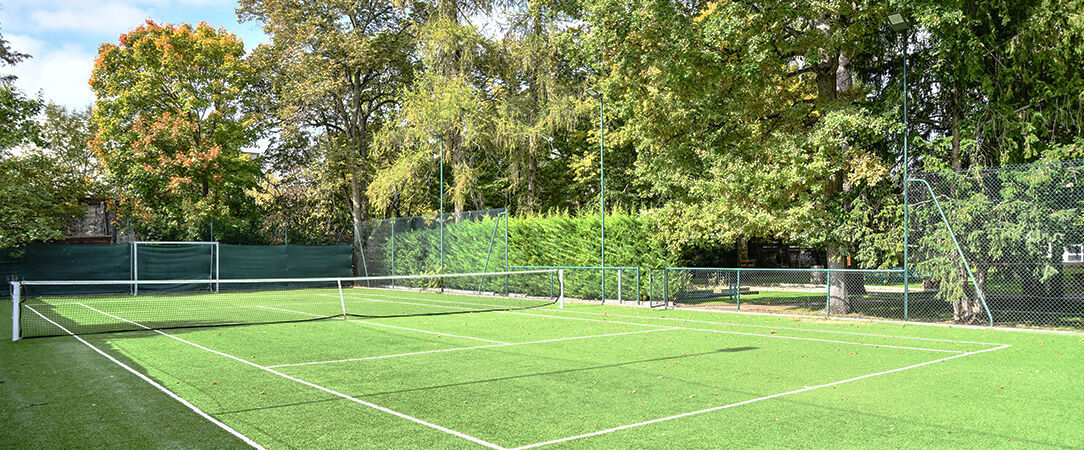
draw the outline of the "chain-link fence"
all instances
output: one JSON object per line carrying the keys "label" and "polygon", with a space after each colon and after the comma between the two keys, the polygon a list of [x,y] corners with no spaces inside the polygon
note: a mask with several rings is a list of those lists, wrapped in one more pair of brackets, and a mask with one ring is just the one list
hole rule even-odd
{"label": "chain-link fence", "polygon": [[[603,270],[599,267],[571,266],[520,266],[512,265],[509,270],[562,269],[564,274],[565,297],[571,301],[579,301],[602,302],[603,297],[606,304],[641,305],[647,300],[647,290],[642,288],[646,286],[646,280],[641,277],[641,273],[638,267],[607,267]],[[603,295],[603,273],[605,273],[605,295]]]}
{"label": "chain-link fence", "polygon": [[995,168],[923,173],[910,183],[909,195],[910,215],[909,254],[913,272],[930,274],[916,294],[931,297],[947,305],[948,313],[937,319],[950,322],[985,324],[990,317],[995,325],[1084,329],[1084,218],[1081,214],[1084,198],[1081,180],[1084,161],[1058,162]]}
{"label": "chain-link fence", "polygon": [[[651,303],[660,306],[668,299],[671,306],[694,307],[723,310],[888,318],[904,320],[929,320],[945,313],[943,302],[932,302],[912,296],[905,299],[903,273],[897,270],[710,268],[669,268],[652,271]],[[911,288],[921,285],[912,281]]]}
{"label": "chain-link fence", "polygon": [[505,208],[443,214],[444,227],[442,232],[441,217],[437,214],[363,222],[359,231],[365,238],[362,245],[364,258],[358,263],[364,276],[380,276],[449,273],[470,273],[505,270],[505,262],[507,245],[506,234]]}

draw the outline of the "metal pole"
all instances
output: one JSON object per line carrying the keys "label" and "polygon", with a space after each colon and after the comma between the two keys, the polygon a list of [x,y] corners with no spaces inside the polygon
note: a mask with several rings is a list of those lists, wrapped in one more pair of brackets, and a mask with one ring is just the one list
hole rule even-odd
{"label": "metal pole", "polygon": [[342,288],[342,279],[336,280],[341,304],[342,314],[344,321],[347,317],[345,305],[345,301]]}
{"label": "metal pole", "polygon": [[559,268],[558,273],[559,295],[559,307],[563,309],[564,307],[564,270]]}
{"label": "metal pole", "polygon": [[605,202],[604,179],[604,117],[603,113],[604,107],[604,100],[602,94],[599,92],[600,110],[600,205],[601,233],[601,261],[602,283],[601,287],[602,291],[602,302],[604,305],[606,295],[605,264]]}
{"label": "metal pole", "polygon": [[617,269],[617,299],[619,304],[623,304],[622,291],[622,269]]}
{"label": "metal pole", "polygon": [[908,44],[908,37],[907,33],[903,33],[904,38],[903,55],[903,110],[904,134],[903,150],[904,154],[903,161],[903,172],[904,184],[903,188],[904,206],[904,312],[904,320],[909,320],[908,302],[909,296],[909,217],[908,176],[909,156],[908,150],[909,142],[908,109],[908,95],[907,76],[908,68],[907,64]]}
{"label": "metal pole", "polygon": [[[444,180],[443,176],[444,162],[444,157],[443,134],[438,137],[439,141],[440,151],[440,190],[440,209],[439,213],[440,223],[440,262],[439,273],[444,274]],[[443,277],[440,281],[440,292],[444,293],[444,288]]]}
{"label": "metal pole", "polygon": [[444,273],[444,185],[444,180],[443,176],[444,162],[443,138],[442,134],[439,138],[440,152],[440,179],[439,183],[440,197],[440,209],[439,213],[440,227],[440,273]]}
{"label": "metal pole", "polygon": [[16,341],[20,340],[20,331],[21,287],[19,281],[11,281],[12,297],[12,340]]}
{"label": "metal pole", "polygon": [[[388,219],[391,223],[391,253],[390,257],[391,265],[391,274],[392,276],[396,275],[395,268],[395,233],[396,219]],[[394,287],[395,285],[395,280],[393,277],[391,281],[391,286]]]}
{"label": "metal pole", "polygon": [[[505,260],[505,269],[506,273],[509,269],[509,251],[508,226],[509,217],[507,213],[507,207],[504,213],[505,223],[504,221],[505,226],[504,230],[505,244],[504,252]],[[509,275],[506,274],[505,277],[504,290],[504,294],[507,295],[509,294]]]}
{"label": "metal pole", "polygon": [[133,295],[138,295],[138,243],[133,241],[132,245],[133,257],[132,261],[133,265]]}
{"label": "metal pole", "polygon": [[985,299],[984,293],[979,287],[968,262],[964,253],[961,248],[953,230],[938,201],[930,185],[927,181],[920,179],[908,179],[907,182],[919,182],[925,185],[944,223],[957,250],[965,269],[974,288],[987,314],[990,326],[993,326],[993,318]]}

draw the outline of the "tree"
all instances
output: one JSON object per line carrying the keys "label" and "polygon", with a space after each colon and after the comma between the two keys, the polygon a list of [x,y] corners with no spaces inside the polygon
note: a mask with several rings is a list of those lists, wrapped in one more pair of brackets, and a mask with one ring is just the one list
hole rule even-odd
{"label": "tree", "polygon": [[64,165],[70,174],[88,184],[88,195],[109,196],[111,193],[101,170],[101,165],[88,144],[96,133],[91,122],[92,111],[90,107],[80,110],[70,110],[63,106],[49,102],[42,111],[41,131],[42,151],[59,164]]}
{"label": "tree", "polygon": [[[892,158],[882,140],[894,121],[869,110],[865,100],[868,89],[852,65],[881,50],[869,37],[884,31],[883,10],[871,3],[831,2],[711,2],[701,5],[665,1],[632,2],[601,1],[590,5],[591,29],[585,41],[588,53],[603,55],[605,68],[599,81],[624,125],[612,134],[614,140],[632,143],[638,149],[637,174],[665,203],[659,211],[661,222],[673,233],[677,244],[732,243],[753,235],[826,248],[829,268],[844,268],[844,256],[854,253],[857,238],[853,228],[877,226],[879,222],[851,223],[852,219],[873,216],[856,212],[870,209],[871,197],[893,192],[877,187],[888,180]],[[849,294],[860,286],[847,277],[833,277],[829,305],[835,315],[850,312]]]}
{"label": "tree", "polygon": [[413,78],[412,45],[413,4],[407,3],[401,8],[394,3],[382,0],[317,2],[265,0],[242,0],[238,12],[241,19],[261,22],[272,42],[257,47],[252,57],[266,82],[262,87],[262,109],[275,141],[267,157],[288,176],[300,165],[318,164],[331,175],[318,177],[334,183],[349,207],[354,231],[355,259],[359,258],[361,247],[360,225],[371,215],[365,193],[372,178],[372,142],[374,134],[398,103],[398,92]]}
{"label": "tree", "polygon": [[86,193],[86,184],[68,168],[40,152],[28,152],[17,156],[0,158],[0,198],[4,199],[0,206],[0,248],[9,248],[32,242],[43,242],[65,238],[64,231],[71,219],[79,215],[84,210],[78,201]]}
{"label": "tree", "polygon": [[[81,208],[77,200],[85,194],[85,183],[66,166],[41,151],[41,146],[47,145],[49,138],[43,138],[43,126],[35,119],[42,107],[40,99],[28,98],[13,85],[14,76],[0,77],[0,198],[4,199],[0,204],[0,248],[15,247],[29,242],[62,239],[69,220],[80,212]],[[6,41],[0,36],[0,64],[12,65],[30,56],[10,49]]]}
{"label": "tree", "polygon": [[118,44],[102,44],[89,83],[97,97],[92,120],[96,130],[90,146],[105,167],[106,175],[122,195],[118,220],[133,220],[147,238],[172,239],[206,239],[211,220],[217,234],[227,240],[239,240],[253,232],[254,200],[244,191],[256,188],[261,168],[240,152],[258,136],[248,103],[253,72],[245,60],[243,44],[236,36],[205,24],[162,25],[150,21],[121,36]]}

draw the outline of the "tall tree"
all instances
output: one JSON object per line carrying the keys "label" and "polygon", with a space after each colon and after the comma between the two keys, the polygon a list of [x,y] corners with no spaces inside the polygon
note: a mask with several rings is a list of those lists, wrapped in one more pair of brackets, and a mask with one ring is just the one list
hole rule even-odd
{"label": "tall tree", "polygon": [[363,221],[370,217],[369,203],[365,193],[373,177],[372,143],[374,134],[398,104],[400,90],[413,79],[413,15],[417,6],[409,3],[401,6],[386,0],[344,1],[241,0],[238,13],[242,20],[258,20],[272,41],[258,47],[252,56],[265,80],[261,107],[274,140],[267,157],[286,175],[300,165],[319,164],[332,174],[349,206],[354,230],[355,259],[360,253]]}
{"label": "tall tree", "polygon": [[[0,248],[10,248],[30,242],[63,239],[66,224],[81,211],[78,199],[84,195],[86,186],[82,179],[63,163],[64,159],[54,157],[41,150],[50,141],[43,138],[43,125],[36,119],[43,106],[41,99],[29,98],[14,86],[15,76],[0,76],[0,198],[5,199],[0,204]],[[10,48],[7,42],[0,36],[0,65],[13,65],[29,57]]]}
{"label": "tall tree", "polygon": [[150,21],[121,36],[118,43],[101,45],[89,83],[97,98],[92,119],[96,130],[91,146],[122,197],[119,220],[131,219],[148,238],[206,239],[212,219],[216,234],[227,240],[242,240],[253,231],[254,201],[245,191],[256,187],[261,168],[240,152],[256,138],[254,122],[247,106],[253,73],[244,59],[243,43],[236,36],[205,24],[160,25]]}
{"label": "tall tree", "polygon": [[[599,81],[625,123],[613,139],[634,143],[639,151],[638,173],[659,195],[670,200],[661,209],[662,218],[680,242],[736,242],[747,236],[771,237],[827,249],[829,268],[842,268],[856,246],[853,227],[844,227],[850,218],[870,216],[855,212],[871,209],[870,195],[886,191],[872,189],[888,179],[891,158],[881,141],[891,122],[870,112],[865,105],[866,86],[856,77],[850,63],[868,53],[871,34],[885,31],[882,8],[868,2],[720,2],[692,3],[664,1],[625,2],[603,1],[592,4],[587,50],[603,56],[605,69]],[[849,313],[848,292],[859,284],[835,276],[830,289],[833,313]]]}

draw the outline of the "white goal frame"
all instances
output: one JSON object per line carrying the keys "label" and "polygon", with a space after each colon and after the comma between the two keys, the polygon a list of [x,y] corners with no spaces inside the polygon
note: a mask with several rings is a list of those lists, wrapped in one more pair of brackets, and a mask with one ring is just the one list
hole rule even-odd
{"label": "white goal frame", "polygon": [[205,245],[209,247],[210,256],[209,279],[216,282],[210,285],[211,291],[217,293],[219,289],[220,269],[219,262],[220,249],[219,242],[213,241],[131,241],[131,264],[130,269],[132,285],[132,295],[138,295],[139,281],[140,283],[138,268],[138,253],[140,245]]}

